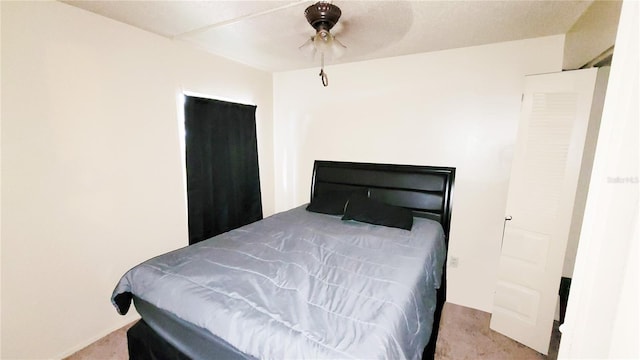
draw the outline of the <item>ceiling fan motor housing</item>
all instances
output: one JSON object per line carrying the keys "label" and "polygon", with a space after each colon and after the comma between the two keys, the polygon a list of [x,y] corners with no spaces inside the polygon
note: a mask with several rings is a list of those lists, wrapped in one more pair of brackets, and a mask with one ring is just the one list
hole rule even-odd
{"label": "ceiling fan motor housing", "polygon": [[329,31],[338,21],[341,15],[341,10],[337,6],[327,2],[320,1],[306,8],[305,12],[305,16],[310,25],[318,32],[322,30]]}

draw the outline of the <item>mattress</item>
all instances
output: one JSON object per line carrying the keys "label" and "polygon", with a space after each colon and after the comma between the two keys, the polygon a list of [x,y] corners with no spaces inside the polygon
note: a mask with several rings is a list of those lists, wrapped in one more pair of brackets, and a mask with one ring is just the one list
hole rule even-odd
{"label": "mattress", "polygon": [[132,296],[136,298],[136,306],[145,320],[170,343],[193,358],[204,358],[203,345],[186,344],[184,339],[177,338],[181,330],[171,331],[172,326],[185,327],[207,339],[224,344],[233,353],[247,357],[272,358],[397,358],[418,359],[429,338],[445,254],[444,234],[439,222],[416,218],[411,231],[342,220],[337,216],[312,213],[300,207],[273,216],[185,248],[156,257],[133,268],[124,275],[113,292],[112,301],[122,314],[129,307],[122,301],[123,297]]}

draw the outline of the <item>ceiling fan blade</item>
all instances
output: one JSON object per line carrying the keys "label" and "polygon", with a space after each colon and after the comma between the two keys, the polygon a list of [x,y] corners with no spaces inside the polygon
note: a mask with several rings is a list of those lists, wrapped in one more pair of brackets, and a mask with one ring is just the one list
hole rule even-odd
{"label": "ceiling fan blade", "polygon": [[301,45],[298,49],[306,56],[312,59],[314,58],[316,51],[316,49],[313,42],[314,38],[315,37],[310,37],[306,42]]}
{"label": "ceiling fan blade", "polygon": [[347,47],[343,44],[335,37],[334,36],[333,41],[331,48],[332,58],[336,59],[342,57],[346,51]]}

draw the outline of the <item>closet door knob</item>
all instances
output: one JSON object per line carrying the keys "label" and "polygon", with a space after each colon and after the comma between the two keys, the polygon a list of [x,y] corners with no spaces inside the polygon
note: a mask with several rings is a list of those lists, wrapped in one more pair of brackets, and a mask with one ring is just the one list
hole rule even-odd
{"label": "closet door knob", "polygon": [[505,219],[505,221],[509,221],[512,220],[512,216],[508,215],[510,216],[506,216]]}

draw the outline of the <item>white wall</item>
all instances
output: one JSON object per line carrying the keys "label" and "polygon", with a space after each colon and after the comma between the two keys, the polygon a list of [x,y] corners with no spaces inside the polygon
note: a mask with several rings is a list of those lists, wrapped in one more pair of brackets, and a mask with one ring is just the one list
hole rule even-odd
{"label": "white wall", "polygon": [[[622,1],[614,1],[595,1],[590,6],[575,23],[566,35],[564,50],[563,69],[576,69],[588,63],[615,44]],[[573,271],[579,241],[583,215],[588,191],[590,174],[598,135],[599,119],[592,119],[587,137],[579,184],[576,195],[575,211],[573,217],[567,245],[563,270],[563,276],[571,278]],[[594,94],[594,103],[600,107],[592,109],[592,115],[601,116],[604,95],[599,91]],[[606,90],[606,78],[604,82]]]}
{"label": "white wall", "polygon": [[[579,177],[576,190],[570,227],[567,242],[562,273],[562,277],[572,278],[580,235],[591,175],[599,131],[606,91],[610,67],[604,67],[599,69],[594,91],[589,119],[589,123],[586,135],[583,152]],[[559,302],[558,304],[556,320],[559,320]]]}
{"label": "white wall", "polygon": [[638,341],[640,320],[638,309],[640,290],[638,280],[639,202],[640,198],[639,169],[639,124],[638,89],[640,74],[639,33],[640,3],[633,0],[623,2],[618,32],[602,119],[589,191],[565,321],[561,328],[562,338],[558,358],[582,359],[621,358],[640,359],[640,349]]}
{"label": "white wall", "polygon": [[272,75],[212,56],[160,37],[58,2],[1,2],[2,46],[2,251],[2,358],[54,358],[67,355],[135,318],[118,316],[109,299],[117,280],[128,268],[150,257],[187,244],[187,221],[178,120],[182,111],[179,98],[183,90],[219,98],[258,105],[257,120],[262,189],[265,216],[273,213]]}
{"label": "white wall", "polygon": [[566,35],[564,51],[563,69],[570,70],[577,69],[588,63],[612,46],[614,45],[622,0],[611,0],[603,1],[599,0],[593,2],[575,23]]}
{"label": "white wall", "polygon": [[427,165],[455,166],[457,170],[453,204],[453,214],[449,256],[459,257],[459,267],[449,269],[448,301],[486,311],[491,311],[513,148],[519,116],[524,75],[561,71],[564,36],[548,37],[326,67],[330,86],[323,89],[316,69],[276,73],[274,77],[275,188],[276,211],[284,210],[308,201],[312,166],[315,159]]}

